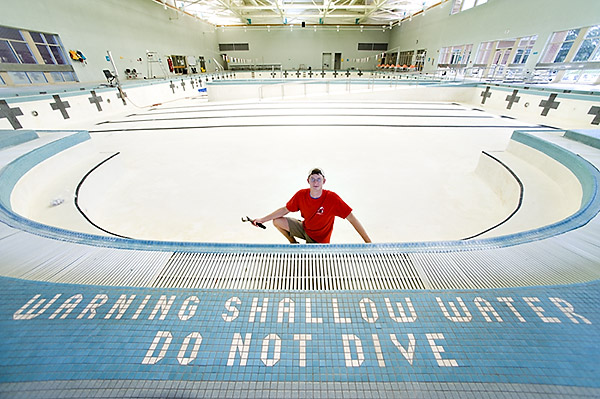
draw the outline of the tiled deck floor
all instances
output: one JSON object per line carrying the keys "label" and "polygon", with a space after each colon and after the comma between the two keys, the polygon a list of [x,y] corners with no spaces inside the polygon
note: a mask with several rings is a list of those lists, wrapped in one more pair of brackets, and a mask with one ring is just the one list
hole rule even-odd
{"label": "tiled deck floor", "polygon": [[505,397],[599,397],[600,391],[600,282],[566,286],[471,290],[367,292],[284,292],[133,288],[69,285],[0,278],[0,383],[0,397],[326,397],[330,398],[411,397]]}

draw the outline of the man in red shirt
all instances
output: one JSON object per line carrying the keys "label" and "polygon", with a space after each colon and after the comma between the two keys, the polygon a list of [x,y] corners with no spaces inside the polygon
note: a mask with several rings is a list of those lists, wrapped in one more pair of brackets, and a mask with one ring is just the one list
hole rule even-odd
{"label": "man in red shirt", "polygon": [[[275,227],[292,243],[297,243],[296,238],[304,239],[308,243],[329,243],[332,234],[335,216],[340,217],[349,221],[367,244],[372,242],[365,230],[358,220],[352,213],[352,209],[334,192],[322,189],[326,180],[321,169],[311,169],[307,180],[310,188],[298,191],[288,202],[285,206],[262,218],[256,219],[253,224],[262,223],[272,220]],[[284,216],[291,212],[300,211],[304,221]]]}

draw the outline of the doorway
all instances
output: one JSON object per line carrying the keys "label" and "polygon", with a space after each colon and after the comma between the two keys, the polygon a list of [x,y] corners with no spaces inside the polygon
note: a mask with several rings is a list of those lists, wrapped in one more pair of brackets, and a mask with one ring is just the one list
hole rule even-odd
{"label": "doorway", "polygon": [[331,69],[332,59],[332,53],[322,53],[322,70],[329,70]]}
{"label": "doorway", "polygon": [[342,54],[340,53],[335,53],[334,64],[334,70],[340,70],[341,68],[341,60]]}

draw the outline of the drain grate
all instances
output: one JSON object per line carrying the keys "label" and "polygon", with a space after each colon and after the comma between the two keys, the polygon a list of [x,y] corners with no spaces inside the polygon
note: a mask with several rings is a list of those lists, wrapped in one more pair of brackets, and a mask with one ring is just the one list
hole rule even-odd
{"label": "drain grate", "polygon": [[341,254],[309,253],[197,253],[175,252],[154,280],[152,287],[215,289],[332,291],[337,290],[379,290],[422,289],[426,288],[409,254],[398,253],[386,254],[363,254],[359,253]]}

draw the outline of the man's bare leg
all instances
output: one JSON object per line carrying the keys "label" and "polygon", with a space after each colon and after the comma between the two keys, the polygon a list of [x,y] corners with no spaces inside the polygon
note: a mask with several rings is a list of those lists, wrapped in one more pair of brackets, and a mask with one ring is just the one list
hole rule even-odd
{"label": "man's bare leg", "polygon": [[289,224],[287,219],[283,217],[272,220],[273,221],[273,225],[287,238],[289,242],[293,244],[298,243],[296,242],[295,237],[291,236],[290,231]]}

